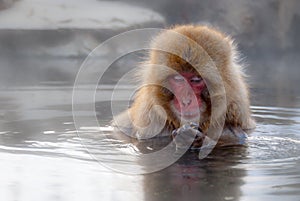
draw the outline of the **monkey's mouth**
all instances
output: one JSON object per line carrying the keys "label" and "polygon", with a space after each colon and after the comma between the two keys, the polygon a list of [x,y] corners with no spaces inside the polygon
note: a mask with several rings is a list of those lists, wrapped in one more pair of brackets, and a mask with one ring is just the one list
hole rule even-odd
{"label": "monkey's mouth", "polygon": [[193,119],[199,117],[200,117],[200,112],[198,111],[186,111],[188,112],[184,112],[180,113],[180,116],[186,119]]}
{"label": "monkey's mouth", "polygon": [[182,118],[186,120],[192,120],[199,119],[201,115],[201,111],[202,112],[199,108],[199,107],[187,110],[181,109],[177,107],[173,104],[172,105],[172,109],[176,116]]}

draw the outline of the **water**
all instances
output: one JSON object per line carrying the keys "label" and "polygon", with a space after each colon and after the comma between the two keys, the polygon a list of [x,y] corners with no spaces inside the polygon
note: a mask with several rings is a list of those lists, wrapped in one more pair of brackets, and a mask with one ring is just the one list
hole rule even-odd
{"label": "water", "polygon": [[[13,87],[4,89],[0,91],[0,184],[0,199],[5,201],[60,200],[87,200],[91,201],[96,200],[150,200],[239,200],[243,201],[262,200],[300,200],[300,108],[260,105],[252,106],[254,116],[257,121],[257,128],[249,137],[245,146],[226,147],[215,150],[205,160],[199,160],[195,152],[189,151],[172,165],[160,171],[142,175],[126,174],[114,171],[105,166],[123,168],[128,166],[130,170],[142,168],[137,160],[135,165],[133,159],[114,155],[116,150],[125,150],[129,153],[135,153],[133,147],[128,144],[122,145],[111,139],[103,137],[111,130],[107,126],[112,116],[110,110],[110,102],[105,98],[113,90],[109,86],[98,96],[96,106],[98,111],[97,115],[103,135],[99,135],[99,127],[95,127],[94,123],[88,121],[88,112],[85,107],[89,100],[81,99],[82,108],[79,115],[86,126],[80,126],[77,134],[73,120],[71,103],[72,93],[72,87],[64,86],[45,86]],[[101,156],[102,161],[95,160],[97,154]],[[127,93],[126,87],[121,93]]]}

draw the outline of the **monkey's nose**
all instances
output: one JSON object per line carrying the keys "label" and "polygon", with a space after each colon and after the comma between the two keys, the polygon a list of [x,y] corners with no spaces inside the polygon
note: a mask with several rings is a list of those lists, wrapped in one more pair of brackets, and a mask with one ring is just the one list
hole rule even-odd
{"label": "monkey's nose", "polygon": [[192,100],[188,98],[184,99],[182,99],[182,102],[183,106],[187,106],[191,104]]}

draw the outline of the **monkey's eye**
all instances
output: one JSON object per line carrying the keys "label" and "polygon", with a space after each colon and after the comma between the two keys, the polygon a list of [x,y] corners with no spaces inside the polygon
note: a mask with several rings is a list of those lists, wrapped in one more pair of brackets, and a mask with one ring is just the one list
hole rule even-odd
{"label": "monkey's eye", "polygon": [[174,75],[173,78],[176,82],[183,82],[184,81],[184,77],[179,75]]}
{"label": "monkey's eye", "polygon": [[190,80],[190,82],[195,83],[200,83],[202,80],[202,78],[197,76],[196,77],[192,77]]}

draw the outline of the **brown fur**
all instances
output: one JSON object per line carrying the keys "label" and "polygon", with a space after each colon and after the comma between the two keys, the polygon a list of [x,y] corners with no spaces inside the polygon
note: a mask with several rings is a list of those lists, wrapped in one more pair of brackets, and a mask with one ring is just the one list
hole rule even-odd
{"label": "brown fur", "polygon": [[[123,114],[122,118],[118,117],[118,125],[123,124],[131,128],[133,133],[138,133],[138,135],[146,135],[157,130],[153,125],[165,123],[163,126],[165,130],[170,130],[178,128],[181,124],[171,110],[169,102],[172,95],[165,88],[159,85],[167,86],[166,79],[172,73],[172,69],[179,72],[186,71],[190,71],[199,73],[207,83],[214,83],[211,88],[215,93],[209,91],[211,96],[216,100],[221,99],[221,95],[225,93],[227,104],[227,108],[215,108],[218,112],[217,116],[225,115],[225,124],[228,126],[241,128],[245,130],[254,128],[255,124],[251,117],[251,113],[249,107],[249,93],[242,67],[238,60],[237,52],[232,40],[227,36],[215,29],[204,26],[199,26],[188,25],[184,26],[174,26],[169,32],[165,31],[159,34],[153,41],[151,46],[154,50],[149,53],[148,60],[141,68],[139,72],[143,84],[147,86],[140,89],[137,93],[134,102],[128,111],[129,117]],[[210,104],[199,124],[204,132],[211,124],[217,123],[217,119],[211,118]],[[213,69],[214,64],[221,78],[222,83],[218,82],[218,77]],[[165,112],[153,107],[156,105],[162,106]],[[221,92],[221,84],[224,84],[225,92]],[[164,65],[173,68],[171,69],[163,68]],[[166,112],[168,119],[164,118]],[[139,128],[150,126],[146,129]],[[154,117],[151,120],[150,116]]]}

